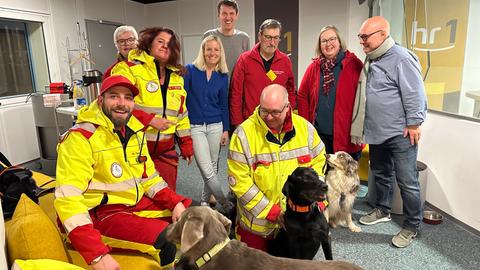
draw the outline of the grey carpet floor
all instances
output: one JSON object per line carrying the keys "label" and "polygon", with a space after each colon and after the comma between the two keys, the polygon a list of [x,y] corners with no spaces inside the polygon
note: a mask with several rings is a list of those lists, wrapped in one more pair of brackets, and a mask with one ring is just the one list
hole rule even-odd
{"label": "grey carpet floor", "polygon": [[[452,221],[447,219],[438,225],[422,224],[419,235],[409,247],[402,249],[395,248],[391,244],[391,238],[400,230],[402,217],[397,215],[392,215],[393,218],[391,222],[367,226],[361,225],[362,233],[352,233],[346,228],[341,227],[331,230],[332,236],[332,244],[334,259],[349,261],[357,264],[366,269],[372,270],[381,269],[419,269],[424,270],[463,269],[480,270],[480,237],[464,229]],[[178,192],[194,199],[199,200],[202,192],[203,182],[199,171],[195,163],[188,165],[184,161],[180,161],[177,189]],[[226,165],[226,148],[222,147],[219,168],[219,177],[224,180],[224,191],[228,191]],[[353,214],[356,225],[359,218],[372,208],[363,200],[359,199],[355,204]],[[323,253],[320,249],[315,258],[323,261]]]}

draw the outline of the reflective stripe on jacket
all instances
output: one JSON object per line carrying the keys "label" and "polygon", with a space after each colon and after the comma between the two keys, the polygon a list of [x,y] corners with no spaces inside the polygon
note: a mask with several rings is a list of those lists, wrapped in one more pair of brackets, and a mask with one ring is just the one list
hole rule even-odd
{"label": "reflective stripe on jacket", "polygon": [[[163,108],[163,100],[161,87],[153,57],[146,53],[136,50],[132,50],[129,54],[129,62],[119,62],[112,70],[112,74],[121,75],[128,78],[136,85],[139,90],[139,94],[135,98],[135,108],[143,111],[147,113],[155,113],[157,117],[163,117],[164,113],[166,118],[176,124],[161,132],[160,135],[166,136],[175,134],[179,137],[183,137],[190,136],[190,123],[187,110],[186,103],[187,92],[184,88],[184,82],[183,77],[178,74],[178,69],[167,65],[167,69],[172,70],[168,86],[166,108]],[[147,130],[147,136],[150,141],[156,140],[158,131],[150,126]]]}
{"label": "reflective stripe on jacket", "polygon": [[[106,247],[101,241],[100,234],[92,225],[89,210],[100,205],[122,204],[129,206],[136,205],[143,196],[147,196],[155,200],[160,208],[172,210],[178,202],[184,202],[188,200],[169,189],[165,181],[159,176],[149,155],[146,142],[143,138],[143,125],[132,115],[127,125],[129,130],[133,133],[123,146],[118,135],[113,132],[115,126],[100,109],[95,100],[90,106],[84,108],[79,112],[77,124],[64,135],[58,146],[58,155],[56,175],[57,181],[54,205],[61,222],[64,226],[73,245],[81,254],[87,262],[96,257],[105,253]],[[146,157],[146,163],[139,162],[140,155]]]}
{"label": "reflective stripe on jacket", "polygon": [[[293,130],[273,135],[258,114],[258,106],[254,113],[236,129],[231,139],[227,161],[230,187],[238,199],[238,209],[240,216],[240,226],[248,231],[265,237],[271,234],[279,225],[268,220],[267,216],[274,205],[279,205],[285,211],[285,198],[282,192],[283,185],[290,174],[299,166],[312,167],[322,176],[322,169],[325,163],[324,146],[315,130],[314,126],[303,118],[294,114],[291,117],[293,125]],[[282,143],[275,142],[274,137],[280,138]]]}

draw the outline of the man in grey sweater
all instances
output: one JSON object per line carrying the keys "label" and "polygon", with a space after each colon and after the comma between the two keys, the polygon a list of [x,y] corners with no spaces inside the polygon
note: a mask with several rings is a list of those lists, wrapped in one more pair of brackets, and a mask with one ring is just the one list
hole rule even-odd
{"label": "man in grey sweater", "polygon": [[421,200],[416,162],[421,131],[420,126],[425,120],[427,107],[424,87],[422,79],[421,67],[416,56],[411,52],[395,43],[390,36],[390,27],[388,22],[384,17],[377,16],[367,19],[361,26],[358,37],[368,58],[366,64],[367,69],[365,120],[364,126],[365,142],[369,144],[370,154],[370,167],[375,179],[376,195],[376,208],[360,219],[360,223],[367,225],[390,221],[390,214],[395,178],[399,186],[403,203],[403,209],[404,219],[401,231],[392,238],[392,244],[396,247],[408,247],[417,235],[422,217],[423,209]]}
{"label": "man in grey sweater", "polygon": [[238,3],[234,0],[221,0],[217,6],[218,16],[220,24],[220,28],[211,29],[205,32],[202,39],[210,35],[214,35],[220,37],[224,48],[230,80],[235,63],[240,54],[250,49],[250,42],[248,34],[242,31],[235,29],[235,24],[239,16]]}

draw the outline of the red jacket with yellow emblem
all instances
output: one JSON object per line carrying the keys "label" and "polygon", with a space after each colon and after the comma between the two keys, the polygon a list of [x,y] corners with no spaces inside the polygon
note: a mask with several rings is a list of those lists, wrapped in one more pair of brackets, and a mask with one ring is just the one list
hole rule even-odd
{"label": "red jacket with yellow emblem", "polygon": [[269,74],[265,71],[263,62],[259,50],[259,43],[252,50],[242,53],[238,59],[233,71],[231,82],[230,97],[230,119],[231,125],[238,126],[251,115],[260,102],[260,96],[263,89],[270,84],[279,84],[283,86],[287,89],[289,97],[288,98],[292,108],[296,108],[296,98],[294,78],[292,68],[292,64],[288,56],[277,49],[274,55]]}

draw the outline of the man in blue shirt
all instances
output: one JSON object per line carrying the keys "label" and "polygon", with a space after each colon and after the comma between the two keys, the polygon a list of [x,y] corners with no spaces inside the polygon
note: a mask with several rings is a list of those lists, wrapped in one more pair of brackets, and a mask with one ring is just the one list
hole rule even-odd
{"label": "man in blue shirt", "polygon": [[407,247],[417,235],[422,216],[423,208],[421,200],[416,162],[421,131],[420,126],[425,120],[427,106],[420,65],[416,56],[411,52],[395,43],[390,36],[390,27],[388,22],[384,17],[377,16],[368,19],[362,24],[358,36],[368,59],[366,63],[367,68],[365,117],[364,130],[365,140],[370,146],[370,168],[375,178],[376,188],[376,207],[371,212],[360,219],[360,223],[367,225],[390,221],[390,214],[395,178],[400,189],[403,202],[404,221],[401,231],[392,238],[392,244],[397,247]]}

